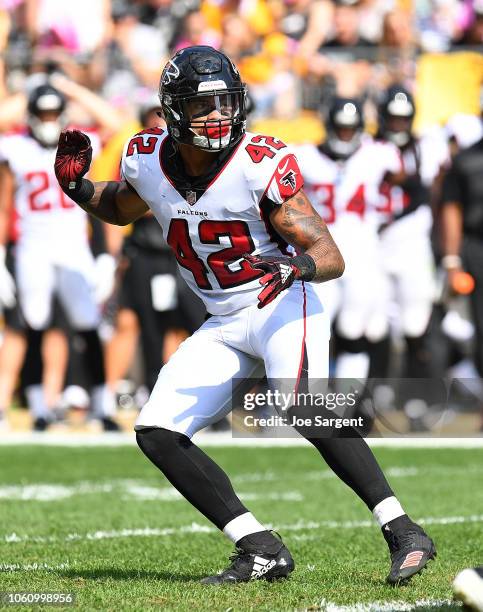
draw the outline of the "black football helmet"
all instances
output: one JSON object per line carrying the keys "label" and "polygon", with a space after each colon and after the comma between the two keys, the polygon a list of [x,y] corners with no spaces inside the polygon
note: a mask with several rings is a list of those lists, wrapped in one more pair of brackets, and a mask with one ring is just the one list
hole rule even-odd
{"label": "black football helmet", "polygon": [[[216,152],[236,144],[243,136],[246,126],[246,87],[232,61],[224,54],[208,46],[192,46],[179,51],[169,60],[162,73],[160,81],[159,96],[165,120],[171,137],[179,143],[191,145],[209,151]],[[217,110],[217,117],[205,119]]]}
{"label": "black football helmet", "polygon": [[57,145],[60,134],[67,124],[65,113],[66,107],[66,100],[63,94],[49,84],[44,84],[34,88],[29,94],[27,107],[28,115],[27,121],[31,132],[34,138],[46,147],[53,147]]}
{"label": "black football helmet", "polygon": [[359,101],[354,98],[335,97],[330,104],[325,122],[326,134],[326,145],[333,154],[340,158],[345,159],[352,155],[360,146],[364,125],[362,107]]}
{"label": "black football helmet", "polygon": [[412,126],[415,114],[415,106],[413,97],[401,84],[395,84],[385,91],[378,107],[379,121],[378,136],[392,142],[401,148],[405,147],[412,139]]}

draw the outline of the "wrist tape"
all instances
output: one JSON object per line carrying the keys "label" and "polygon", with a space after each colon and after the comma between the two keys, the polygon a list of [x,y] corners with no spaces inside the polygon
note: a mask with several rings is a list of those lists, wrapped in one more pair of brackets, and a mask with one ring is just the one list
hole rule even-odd
{"label": "wrist tape", "polygon": [[64,193],[70,197],[74,201],[79,204],[84,204],[91,200],[94,195],[95,191],[94,184],[90,180],[86,179],[81,179],[75,182],[75,186],[73,189],[69,188],[72,183],[69,184],[69,187],[65,186],[61,186]]}

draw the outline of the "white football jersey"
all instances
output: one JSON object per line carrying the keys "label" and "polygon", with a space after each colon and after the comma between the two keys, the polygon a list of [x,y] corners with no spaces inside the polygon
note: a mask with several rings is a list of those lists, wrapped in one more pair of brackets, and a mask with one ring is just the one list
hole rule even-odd
{"label": "white football jersey", "polygon": [[195,192],[185,189],[178,191],[163,165],[162,156],[163,146],[169,146],[168,133],[156,127],[136,135],[126,144],[122,158],[121,169],[123,177],[148,205],[161,226],[166,240],[175,254],[182,276],[193,291],[203,300],[208,312],[215,315],[232,313],[256,302],[261,289],[259,282],[260,272],[253,270],[241,256],[245,253],[275,256],[286,252],[287,245],[275,232],[269,221],[270,207],[264,206],[267,202],[273,208],[294,195],[304,184],[293,152],[281,141],[272,137],[249,133],[245,134],[219,172],[211,181],[198,199]]}
{"label": "white football jersey", "polygon": [[380,214],[385,202],[380,190],[382,181],[386,172],[398,173],[401,168],[401,161],[397,149],[394,145],[373,140],[367,136],[356,152],[346,160],[334,160],[314,145],[303,145],[296,150],[305,185],[305,190],[316,210],[328,225],[340,220],[342,216],[355,214],[365,221],[378,222]]}
{"label": "white football jersey", "polygon": [[[420,175],[423,187],[431,188],[434,181],[441,169],[448,166],[450,162],[450,155],[448,145],[441,136],[441,132],[433,131],[417,140],[414,147],[410,147],[400,152],[402,168],[409,176],[416,173]],[[380,207],[386,217],[385,221],[391,221],[393,217],[401,214],[410,203],[410,199],[406,192],[399,186],[392,186],[385,184],[381,190],[385,199],[385,204]],[[418,215],[424,215],[427,220],[425,225],[431,224],[431,215],[427,205],[425,212],[418,211]],[[429,196],[427,201],[420,203],[430,205]]]}
{"label": "white football jersey", "polygon": [[14,176],[16,185],[15,208],[18,221],[18,240],[20,245],[37,243],[47,249],[55,250],[66,246],[70,249],[80,244],[87,245],[87,214],[61,190],[54,173],[55,149],[42,147],[34,138],[27,134],[11,134],[0,137],[0,161],[7,162]]}

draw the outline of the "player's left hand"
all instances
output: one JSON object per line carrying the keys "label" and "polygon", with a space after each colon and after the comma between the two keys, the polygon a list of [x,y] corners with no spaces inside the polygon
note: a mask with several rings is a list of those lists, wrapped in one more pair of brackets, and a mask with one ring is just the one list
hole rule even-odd
{"label": "player's left hand", "polygon": [[260,270],[266,273],[258,280],[264,287],[258,296],[259,303],[257,308],[262,308],[271,302],[284,290],[289,288],[298,277],[300,273],[299,269],[294,265],[289,257],[280,256],[280,257],[255,256],[248,254],[244,254],[243,256],[253,269]]}

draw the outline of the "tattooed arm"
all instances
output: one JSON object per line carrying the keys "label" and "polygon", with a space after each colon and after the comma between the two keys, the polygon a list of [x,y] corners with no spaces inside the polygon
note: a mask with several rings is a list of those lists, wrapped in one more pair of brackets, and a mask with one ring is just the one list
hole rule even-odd
{"label": "tattooed arm", "polygon": [[86,201],[76,201],[85,211],[101,220],[111,224],[123,226],[131,223],[143,215],[149,210],[148,206],[132,188],[124,181],[92,182],[92,197]]}
{"label": "tattooed arm", "polygon": [[313,282],[322,282],[339,277],[343,274],[345,266],[343,258],[330,233],[325,223],[312,206],[304,192],[300,190],[291,198],[286,201],[279,207],[272,211],[270,219],[275,230],[289,243],[312,257],[317,267]]}

